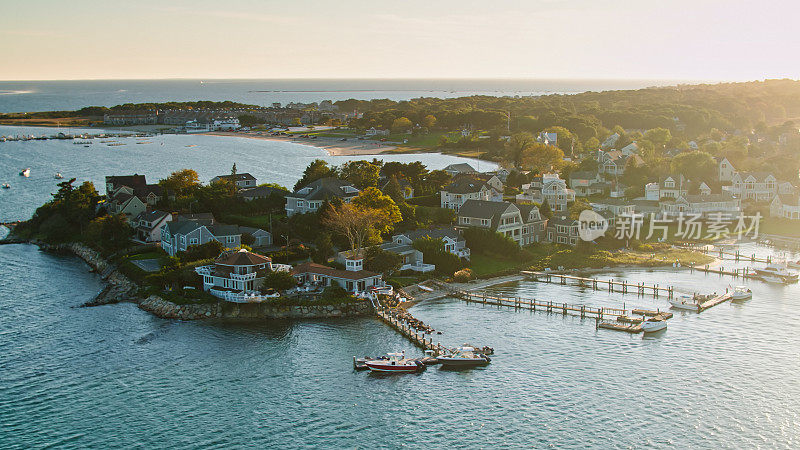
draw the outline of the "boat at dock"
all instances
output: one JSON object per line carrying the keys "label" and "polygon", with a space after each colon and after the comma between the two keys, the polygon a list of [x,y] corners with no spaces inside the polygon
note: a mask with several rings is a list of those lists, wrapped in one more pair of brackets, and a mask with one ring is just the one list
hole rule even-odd
{"label": "boat at dock", "polygon": [[760,277],[762,281],[772,284],[787,284],[785,280],[782,278],[775,276],[767,275],[765,275]]}
{"label": "boat at dock", "polygon": [[9,183],[4,183],[3,185],[2,183],[2,188],[5,189],[10,189],[11,187]]}
{"label": "boat at dock", "polygon": [[655,316],[644,320],[641,324],[642,329],[645,333],[649,333],[658,331],[663,330],[667,328],[667,321],[663,317],[659,316]]}
{"label": "boat at dock", "polygon": [[20,176],[27,177],[31,176],[30,175],[30,168],[25,168],[20,172]]}
{"label": "boat at dock", "polygon": [[764,267],[754,269],[755,274],[761,277],[766,281],[766,277],[771,277],[781,279],[785,283],[790,283],[797,282],[799,277],[797,273],[789,271],[786,266],[772,263],[774,264],[768,264]]}
{"label": "boat at dock", "polygon": [[466,368],[482,366],[489,364],[491,360],[489,357],[481,353],[477,352],[475,348],[466,346],[456,348],[450,355],[440,355],[437,359],[440,364],[446,368]]}
{"label": "boat at dock", "polygon": [[745,286],[736,286],[731,296],[731,300],[735,301],[740,300],[747,300],[752,298],[752,291]]}
{"label": "boat at dock", "polygon": [[388,353],[385,359],[365,360],[364,363],[372,372],[395,373],[412,373],[419,372],[425,369],[426,366],[421,362],[416,360],[406,358],[404,352]]}
{"label": "boat at dock", "polygon": [[692,295],[681,295],[673,299],[670,299],[669,302],[673,308],[677,309],[686,310],[697,311],[699,307],[699,303],[697,297]]}

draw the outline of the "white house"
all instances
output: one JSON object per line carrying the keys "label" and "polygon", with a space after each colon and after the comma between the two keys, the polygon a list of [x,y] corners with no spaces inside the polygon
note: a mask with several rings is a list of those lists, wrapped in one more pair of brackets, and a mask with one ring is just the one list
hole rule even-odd
{"label": "white house", "polygon": [[719,162],[718,169],[718,180],[721,182],[731,182],[735,173],[737,172],[735,168],[731,162],[725,157]]}
{"label": "white house", "polygon": [[684,176],[679,174],[680,175],[669,175],[660,180],[659,187],[659,199],[664,198],[670,198],[675,199],[679,197],[688,195],[688,191],[689,183]]}
{"label": "white house", "polygon": [[427,238],[442,240],[444,246],[444,250],[461,258],[470,259],[470,250],[466,245],[466,241],[458,230],[452,227],[439,227],[441,228],[424,229],[420,229],[403,233],[397,234],[392,237],[392,243],[410,245],[418,239]]}
{"label": "white house", "polygon": [[293,193],[286,195],[286,204],[285,208],[288,216],[296,214],[317,211],[325,201],[329,201],[335,198],[338,198],[345,202],[349,202],[353,198],[358,195],[360,191],[351,183],[332,177],[329,177],[317,180],[299,189]]}
{"label": "white house", "polygon": [[370,137],[377,136],[388,136],[390,131],[387,129],[377,129],[373,127],[371,128],[366,130],[365,135],[366,136]]}
{"label": "white house", "polygon": [[135,234],[135,239],[147,243],[161,241],[161,229],[163,225],[172,220],[172,214],[162,211],[149,211],[141,212],[132,222]]}
{"label": "white house", "polygon": [[458,212],[464,203],[469,200],[480,200],[491,201],[493,198],[493,190],[485,181],[469,176],[460,176],[455,178],[452,182],[440,191],[440,207],[447,209],[451,209]]}
{"label": "white house", "polygon": [[255,177],[248,173],[238,173],[234,175],[222,175],[213,177],[210,181],[212,184],[222,180],[226,180],[235,184],[239,188],[244,189],[251,188],[255,188],[257,185],[257,181]]}
{"label": "white house", "polygon": [[773,217],[795,220],[800,220],[800,197],[796,194],[779,194],[775,196],[770,204],[770,216]]}
{"label": "white house", "polygon": [[213,120],[210,127],[214,130],[225,131],[232,131],[236,130],[240,127],[240,123],[238,118],[234,117],[227,117],[223,118],[218,118]]}
{"label": "white house", "polygon": [[661,212],[662,217],[666,218],[675,217],[682,213],[687,214],[696,214],[706,218],[716,213],[725,215],[732,218],[737,217],[741,214],[741,200],[733,196],[730,193],[724,192],[720,194],[704,195],[691,195],[681,196],[676,199],[670,199],[660,202]]}
{"label": "white house", "polygon": [[374,288],[379,288],[385,286],[381,274],[369,271],[363,270],[363,258],[347,258],[345,265],[347,270],[341,270],[310,262],[304,263],[297,266],[292,269],[292,274],[299,283],[313,287],[323,288],[328,286],[337,285],[352,293],[366,292]]}
{"label": "white house", "polygon": [[507,202],[494,202],[478,200],[467,200],[459,211],[458,222],[459,227],[474,227],[490,229],[511,238],[521,246],[542,241],[544,234],[544,229],[547,221],[542,218],[538,208],[533,205],[518,205]]}
{"label": "white house", "polygon": [[530,183],[522,185],[522,193],[516,196],[517,202],[543,204],[546,200],[551,210],[555,212],[567,211],[567,204],[574,201],[576,195],[574,190],[567,188],[566,183],[558,174],[542,174],[544,175],[534,177]]}
{"label": "white house", "polygon": [[765,172],[756,172],[748,173],[736,172],[733,176],[730,192],[743,200],[753,200],[759,202],[770,202],[777,192],[778,182],[773,174]]}

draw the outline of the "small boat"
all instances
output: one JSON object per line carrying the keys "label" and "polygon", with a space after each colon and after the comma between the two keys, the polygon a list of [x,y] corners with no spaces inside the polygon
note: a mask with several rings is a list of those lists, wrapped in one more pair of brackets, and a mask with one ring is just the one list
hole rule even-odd
{"label": "small boat", "polygon": [[64,178],[62,174],[59,172],[54,175],[54,179],[62,179]]}
{"label": "small boat", "polygon": [[745,286],[736,286],[731,296],[731,300],[747,300],[752,298],[752,291]]}
{"label": "small boat", "polygon": [[30,168],[25,168],[20,172],[20,176],[29,177],[30,175]]}
{"label": "small boat", "polygon": [[395,373],[410,373],[419,372],[425,369],[425,365],[419,361],[405,358],[404,352],[388,353],[386,359],[367,360],[363,363],[373,372]]}
{"label": "small boat", "polygon": [[394,294],[393,288],[390,284],[386,286],[380,287],[373,287],[371,290],[373,294],[388,295],[390,296]]}
{"label": "small boat", "polygon": [[367,361],[371,361],[374,359],[373,358],[366,356],[362,358],[358,358],[355,356],[353,356],[353,366],[354,370],[360,371],[369,369],[366,364]]}
{"label": "small boat", "polygon": [[276,290],[272,288],[267,289],[263,292],[262,297],[269,298],[276,298],[280,297],[280,293]]}
{"label": "small boat", "polygon": [[2,183],[2,188],[5,189],[10,189],[11,187],[9,183],[4,183],[3,185]]}
{"label": "small boat", "polygon": [[672,307],[676,309],[698,311],[699,305],[695,296],[687,295],[681,295],[676,298],[668,301]]}
{"label": "small boat", "polygon": [[773,284],[786,284],[786,281],[782,278],[776,276],[766,275],[762,275],[761,278],[762,281]]}
{"label": "small boat", "polygon": [[790,268],[796,269],[800,269],[800,260],[796,260],[798,261],[789,261],[786,265]]}
{"label": "small boat", "polygon": [[797,282],[799,277],[799,274],[789,271],[785,266],[773,263],[767,265],[763,268],[754,269],[755,273],[763,278],[768,277],[776,277],[782,279],[784,283]]}
{"label": "small boat", "polygon": [[488,365],[492,360],[487,356],[478,352],[472,347],[463,346],[455,349],[450,355],[439,356],[437,359],[440,364],[446,368],[466,368]]}
{"label": "small boat", "polygon": [[667,323],[664,318],[659,316],[655,316],[647,319],[640,324],[644,332],[647,333],[659,331],[667,328]]}

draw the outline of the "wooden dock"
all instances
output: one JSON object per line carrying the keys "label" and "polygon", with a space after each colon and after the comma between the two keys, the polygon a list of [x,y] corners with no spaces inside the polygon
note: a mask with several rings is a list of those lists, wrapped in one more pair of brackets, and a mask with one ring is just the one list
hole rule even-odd
{"label": "wooden dock", "polygon": [[716,255],[720,259],[733,260],[737,262],[744,261],[763,263],[767,264],[772,263],[772,257],[770,256],[763,258],[757,257],[754,253],[748,256],[743,254],[738,250],[734,252],[725,250],[721,248],[714,250],[705,245],[703,246],[683,246],[682,248],[710,255]]}
{"label": "wooden dock", "polygon": [[761,280],[760,276],[753,273],[749,267],[741,268],[737,268],[726,270],[723,265],[717,268],[713,268],[708,265],[702,267],[694,266],[686,266],[691,272],[696,271],[711,274],[716,274],[722,276],[730,276],[734,278],[751,279]]}
{"label": "wooden dock", "polygon": [[433,344],[432,337],[426,338],[425,333],[420,333],[419,331],[397,315],[397,310],[380,305],[376,305],[375,310],[378,317],[405,337],[415,345],[425,350],[433,350],[435,355],[448,353],[449,349],[438,342]]}
{"label": "wooden dock", "polygon": [[607,280],[569,275],[560,273],[531,271],[521,271],[520,273],[533,280],[533,281],[565,285],[570,284],[585,287],[590,287],[595,290],[606,289],[610,292],[619,292],[625,294],[634,292],[638,295],[645,295],[652,294],[655,298],[663,293],[669,298],[673,298],[674,294],[674,289],[672,286],[662,287],[656,284],[634,283],[624,280],[617,280],[611,279]]}
{"label": "wooden dock", "polygon": [[701,312],[718,305],[727,301],[732,298],[733,292],[726,292],[726,293],[719,295],[699,304],[698,307],[698,312]]}

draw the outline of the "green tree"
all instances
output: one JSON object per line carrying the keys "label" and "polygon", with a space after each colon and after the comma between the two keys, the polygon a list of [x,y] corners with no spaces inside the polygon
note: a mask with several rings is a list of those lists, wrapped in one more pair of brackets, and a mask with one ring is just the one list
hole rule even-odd
{"label": "green tree", "polygon": [[364,160],[350,161],[343,164],[338,171],[341,178],[352,183],[358,188],[362,190],[369,187],[376,187],[379,177],[380,167]]}
{"label": "green tree", "polygon": [[106,215],[95,219],[89,223],[86,234],[89,236],[91,241],[109,252],[115,252],[124,248],[130,245],[129,240],[133,234],[133,231],[124,215]]}
{"label": "green tree", "polygon": [[427,127],[425,128],[431,129],[436,125],[437,119],[434,115],[429,114],[424,117],[422,121],[422,126]]}
{"label": "green tree", "polygon": [[658,150],[663,150],[666,145],[673,138],[669,129],[659,127],[651,129],[645,132],[643,138],[653,143]]}
{"label": "green tree", "polygon": [[539,206],[539,210],[542,217],[547,219],[551,219],[553,216],[553,212],[550,206],[549,207],[549,203],[546,198],[543,203]]}
{"label": "green tree", "polygon": [[699,151],[694,151],[690,152],[684,152],[678,155],[672,160],[671,165],[672,172],[678,174],[682,174],[691,181],[698,181],[713,178],[716,168],[716,163],[711,155],[705,152]]}
{"label": "green tree", "polygon": [[297,286],[297,282],[290,272],[282,271],[267,271],[262,287],[262,293],[266,293],[267,289],[273,289],[279,291],[284,291]]}
{"label": "green tree", "polygon": [[520,132],[512,135],[505,145],[505,153],[507,160],[513,163],[514,167],[520,167],[523,154],[524,151],[537,142],[533,134],[526,132]]}
{"label": "green tree", "polygon": [[372,209],[380,212],[380,220],[374,224],[375,230],[382,234],[388,233],[396,223],[402,221],[402,216],[399,208],[392,198],[384,194],[376,188],[370,187],[360,192],[351,202],[355,206],[363,208]]}
{"label": "green tree", "polygon": [[294,190],[296,191],[317,180],[329,177],[336,177],[338,174],[336,169],[332,167],[324,160],[317,159],[311,162],[306,168],[303,173],[303,175],[294,186]]}
{"label": "green tree", "polygon": [[404,258],[399,254],[381,249],[379,246],[371,246],[366,249],[364,253],[364,268],[367,270],[379,273],[390,274],[400,268]]}
{"label": "green tree", "polygon": [[327,264],[329,258],[334,255],[334,250],[330,234],[328,233],[319,233],[315,239],[314,243],[315,245],[315,251],[312,258],[314,262],[321,264]]}
{"label": "green tree", "polygon": [[519,162],[519,166],[525,170],[529,170],[535,173],[542,173],[560,169],[564,163],[564,153],[560,148],[536,142],[526,147],[521,154]]}
{"label": "green tree", "polygon": [[184,169],[174,172],[168,177],[159,181],[159,185],[166,191],[172,192],[177,196],[185,196],[195,193],[200,186],[199,176],[198,176],[197,172],[191,169]]}
{"label": "green tree", "polygon": [[409,130],[413,127],[413,123],[408,118],[404,117],[400,117],[393,120],[391,127],[392,131],[397,132],[403,132]]}

